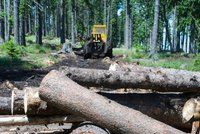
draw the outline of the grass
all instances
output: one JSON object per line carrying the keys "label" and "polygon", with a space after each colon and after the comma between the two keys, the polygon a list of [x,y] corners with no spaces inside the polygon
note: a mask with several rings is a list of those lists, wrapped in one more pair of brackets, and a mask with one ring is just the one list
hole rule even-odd
{"label": "grass", "polygon": [[139,61],[141,66],[156,67],[162,67],[167,68],[180,69],[192,71],[200,71],[200,55],[196,55],[196,56],[191,54],[189,55],[185,55],[180,53],[176,54],[164,53],[159,53],[158,55],[158,59],[154,60],[148,58],[148,54],[143,53],[145,52],[134,50],[129,50],[127,53],[126,49],[122,48],[117,48],[113,50],[114,55],[126,55],[124,59],[122,59],[122,60],[130,63],[135,61]]}
{"label": "grass", "polygon": [[[10,70],[15,69],[24,69],[26,70],[40,68],[44,68],[50,66],[59,61],[60,60],[56,58],[51,55],[51,52],[59,50],[61,46],[59,43],[59,39],[57,38],[46,37],[43,39],[43,43],[45,43],[41,46],[34,43],[35,41],[35,36],[29,36],[26,38],[27,42],[27,46],[23,47],[24,46],[20,46],[14,45],[14,48],[10,49],[9,44],[6,45],[6,44],[0,47],[0,70],[4,70],[6,69]],[[8,53],[13,52],[10,50],[14,50],[20,48],[19,50],[23,53],[19,55],[14,57]]]}

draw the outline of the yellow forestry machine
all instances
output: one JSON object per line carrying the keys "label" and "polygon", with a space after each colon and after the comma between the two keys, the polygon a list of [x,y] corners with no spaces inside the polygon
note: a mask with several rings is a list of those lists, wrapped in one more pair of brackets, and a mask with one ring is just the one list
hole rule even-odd
{"label": "yellow forestry machine", "polygon": [[106,34],[107,32],[106,25],[94,25],[93,28],[92,32],[92,36],[89,38],[87,40],[86,44],[84,46],[84,58],[86,59],[91,58],[95,58],[108,57],[112,58],[113,54],[112,56],[112,47],[111,42],[108,41],[107,34]]}

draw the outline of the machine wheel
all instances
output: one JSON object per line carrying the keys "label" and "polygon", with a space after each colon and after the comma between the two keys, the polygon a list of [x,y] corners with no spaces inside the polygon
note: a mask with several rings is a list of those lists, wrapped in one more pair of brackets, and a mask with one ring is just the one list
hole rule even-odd
{"label": "machine wheel", "polygon": [[109,48],[106,53],[105,56],[106,57],[113,58],[113,53],[112,48]]}
{"label": "machine wheel", "polygon": [[83,50],[84,54],[84,59],[92,58],[91,57],[92,55],[92,51],[90,45],[85,45]]}
{"label": "machine wheel", "polygon": [[74,129],[73,130],[70,134],[110,134],[110,132],[108,130],[94,124],[90,122],[84,122],[79,125]]}

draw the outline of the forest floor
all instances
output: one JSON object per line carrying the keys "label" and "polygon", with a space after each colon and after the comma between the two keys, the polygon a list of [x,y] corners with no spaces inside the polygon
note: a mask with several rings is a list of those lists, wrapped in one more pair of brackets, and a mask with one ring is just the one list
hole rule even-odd
{"label": "forest floor", "polygon": [[[6,54],[6,51],[0,47],[0,70],[4,71],[7,70],[28,70],[46,68],[54,65],[60,62],[64,59],[62,56],[57,56],[54,54],[61,50],[61,46],[62,47],[59,42],[60,42],[58,38],[46,37],[43,38],[43,46],[37,45],[33,42],[35,42],[35,37],[33,36],[30,36],[26,37],[27,42],[27,46],[21,48],[22,54],[17,58],[12,58]],[[164,53],[159,53],[156,59],[153,60],[148,58],[148,53],[144,52],[144,48],[136,47],[135,48],[131,50],[127,50],[123,48],[114,48],[113,52],[115,57],[120,57],[120,61],[132,63],[133,62],[138,62],[143,66],[159,67],[170,68],[187,70],[194,71],[200,71],[200,56],[192,54],[185,54],[181,53],[171,54],[166,52]],[[12,49],[8,51],[10,52]]]}
{"label": "forest floor", "polygon": [[178,53],[172,54],[168,52],[166,52],[158,53],[156,59],[149,59],[148,54],[147,54],[143,51],[139,49],[137,49],[129,50],[127,53],[127,50],[123,48],[118,48],[114,49],[114,54],[115,56],[124,55],[124,58],[120,60],[130,63],[135,62],[140,62],[138,63],[142,66],[154,67],[158,67],[169,68],[186,70],[193,71],[200,71],[200,57],[199,55],[191,54]]}

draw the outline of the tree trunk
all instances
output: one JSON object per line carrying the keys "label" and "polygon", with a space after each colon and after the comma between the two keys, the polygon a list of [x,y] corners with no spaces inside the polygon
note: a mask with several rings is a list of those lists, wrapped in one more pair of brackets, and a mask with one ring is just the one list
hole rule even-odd
{"label": "tree trunk", "polygon": [[199,97],[195,98],[192,98],[187,101],[184,106],[182,112],[183,121],[186,122],[190,122],[199,121],[200,119],[200,101]]}
{"label": "tree trunk", "polygon": [[[4,32],[4,19],[1,15],[0,20],[0,40],[3,42],[0,42],[0,44],[4,42],[4,35],[5,37]],[[3,1],[4,0],[1,0],[0,3],[0,11],[1,13],[4,12]]]}
{"label": "tree trunk", "polygon": [[103,0],[104,8],[104,25],[108,24],[107,23],[107,0]]}
{"label": "tree trunk", "polygon": [[14,40],[15,44],[20,44],[20,40],[19,27],[20,29],[19,20],[19,5],[20,1],[19,0],[15,0],[13,1],[14,5]]}
{"label": "tree trunk", "polygon": [[[158,94],[160,93],[142,94],[132,93],[126,94],[104,93],[101,92],[97,94],[99,94],[105,97],[121,104],[128,107],[139,111],[155,119],[177,128],[183,130],[190,130],[191,128],[191,124],[189,123],[183,123],[182,120],[182,112],[183,106],[187,100],[193,97],[191,94]],[[50,105],[44,101],[40,99],[39,94],[39,88],[38,88],[29,87],[24,89],[24,92],[20,91],[21,90],[15,91],[14,91],[12,95],[14,97],[11,97],[11,92],[8,90],[4,90],[4,94],[1,94],[0,109],[0,114],[3,115],[10,115],[12,110],[14,115],[17,114],[21,115],[25,114],[31,116],[46,116],[65,115],[69,115],[69,113],[58,109]],[[144,99],[140,100],[142,99],[140,98],[146,98]]]}
{"label": "tree trunk", "polygon": [[159,0],[155,0],[155,3],[154,8],[155,6],[154,13],[154,23],[152,33],[152,39],[150,47],[150,56],[152,56],[156,54],[157,52],[157,42],[158,32],[159,18]]}
{"label": "tree trunk", "polygon": [[60,9],[59,5],[60,5],[58,2],[56,10],[56,36],[59,37],[60,37],[61,33],[61,28],[60,23],[61,25],[61,21],[60,17],[61,18],[60,13]]}
{"label": "tree trunk", "polygon": [[0,89],[0,97],[11,97],[12,95],[12,90],[10,89]]}
{"label": "tree trunk", "polygon": [[40,7],[39,7],[41,3],[41,0],[37,0],[38,5],[37,3],[36,6],[36,43],[40,45],[42,45],[42,13]]}
{"label": "tree trunk", "polygon": [[163,123],[155,120],[147,116],[136,110],[130,109],[115,102],[107,99],[80,86],[68,78],[63,74],[62,74],[57,71],[51,71],[43,80],[40,87],[40,97],[44,100],[50,103],[54,106],[65,111],[70,111],[68,112],[73,113],[76,115],[80,115],[91,121],[116,133],[169,133],[173,134],[184,133]]}
{"label": "tree trunk", "polygon": [[25,115],[17,115],[15,116],[0,116],[0,126],[16,126],[33,125],[39,125],[43,124],[43,125],[47,124],[58,123],[73,123],[82,122],[83,120],[82,118],[75,116],[71,115],[67,116],[62,116],[40,117],[29,117]]}
{"label": "tree trunk", "polygon": [[132,29],[131,25],[132,27],[131,13],[130,0],[126,0],[126,14],[125,29],[125,34],[124,41],[126,42],[124,42],[127,49],[130,49],[132,46],[132,33],[131,35],[132,30],[131,27]]}
{"label": "tree trunk", "polygon": [[75,24],[76,26],[75,21],[75,0],[71,0],[71,11],[72,9],[71,14],[71,32],[72,44],[75,44]]}
{"label": "tree trunk", "polygon": [[61,32],[62,34],[60,36],[60,40],[61,44],[64,44],[65,42],[65,31],[66,33],[65,28],[65,1],[63,0],[60,1],[61,8],[60,9],[61,23]]}
{"label": "tree trunk", "polygon": [[4,6],[5,18],[4,16],[5,20],[5,24],[4,22],[5,26],[5,41],[9,41],[10,39],[10,0],[4,0]]}
{"label": "tree trunk", "polygon": [[196,51],[196,45],[195,40],[196,32],[195,34],[196,29],[195,31],[196,27],[195,26],[195,21],[196,20],[192,19],[190,29],[191,29],[190,32],[191,30],[190,40],[191,44],[190,42],[190,51],[191,53],[195,53]]}
{"label": "tree trunk", "polygon": [[126,71],[111,71],[103,70],[87,69],[75,68],[71,68],[65,67],[67,68],[61,68],[60,70],[65,73],[68,77],[75,81],[84,86],[88,86],[95,87],[93,86],[103,87],[101,86],[106,87],[114,89],[117,88],[117,89],[122,88],[131,88],[152,89],[161,92],[198,92],[200,89],[200,74],[196,72],[185,71],[181,70],[165,69],[153,69],[149,68],[149,72],[147,67],[146,71],[144,70],[139,70],[130,72]]}
{"label": "tree trunk", "polygon": [[13,90],[12,95],[11,99],[12,97],[11,105],[11,111],[12,115],[15,115],[24,113],[24,103],[23,105],[24,101],[24,97],[23,99],[24,95],[24,92],[20,90]]}
{"label": "tree trunk", "polygon": [[3,115],[11,114],[11,97],[0,97],[0,114]]}
{"label": "tree trunk", "polygon": [[174,8],[173,21],[173,47],[171,48],[171,52],[175,52],[177,49],[177,42],[178,44],[177,39],[178,41],[177,36],[177,7],[175,4]]}
{"label": "tree trunk", "polygon": [[[26,34],[25,31],[26,33],[25,28],[25,13],[23,10],[22,13],[20,16],[20,43],[19,41],[20,45],[22,45],[26,46],[26,39],[25,36],[26,38]],[[25,11],[25,8],[24,9]]]}
{"label": "tree trunk", "polygon": [[31,13],[29,13],[28,18],[29,24],[28,28],[29,30],[29,34],[32,34],[33,32],[32,28],[33,29],[32,27],[34,27],[32,24],[32,20],[31,22],[32,17]]}
{"label": "tree trunk", "polygon": [[64,112],[61,110],[55,108],[48,104],[44,101],[40,99],[38,90],[40,89],[36,88],[27,88],[23,91],[25,91],[24,102],[23,101],[24,106],[24,110],[26,115],[42,115],[46,116],[49,115],[47,116],[54,115],[69,115],[69,113]]}

